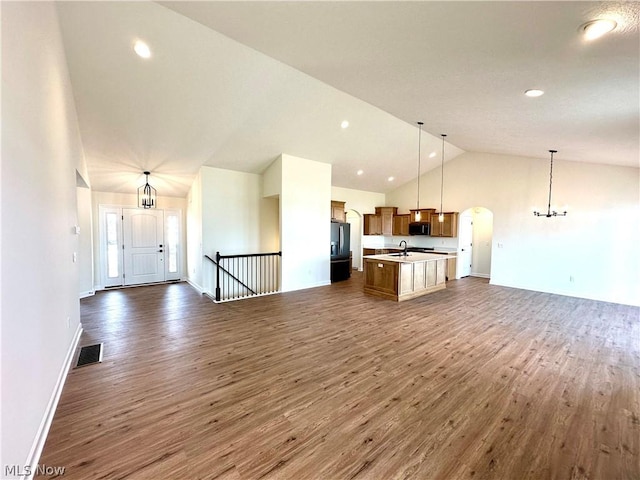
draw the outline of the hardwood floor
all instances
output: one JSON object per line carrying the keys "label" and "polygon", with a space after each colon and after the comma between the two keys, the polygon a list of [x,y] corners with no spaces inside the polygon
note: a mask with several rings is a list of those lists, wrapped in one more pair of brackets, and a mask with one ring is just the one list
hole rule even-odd
{"label": "hardwood floor", "polygon": [[71,370],[39,464],[67,467],[63,479],[321,479],[325,480],[372,479],[640,479],[640,324],[638,308],[493,286],[474,277],[448,283],[446,290],[399,304],[363,294],[362,276],[357,273],[348,281],[320,288],[216,305],[184,283],[110,291],[82,300],[83,344],[105,342],[104,363]]}

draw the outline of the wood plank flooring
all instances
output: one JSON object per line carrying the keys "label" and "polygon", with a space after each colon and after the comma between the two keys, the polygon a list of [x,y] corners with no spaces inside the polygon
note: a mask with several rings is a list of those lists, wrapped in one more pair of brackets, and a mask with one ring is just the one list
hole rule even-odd
{"label": "wood plank flooring", "polygon": [[470,278],[449,282],[446,290],[401,303],[364,295],[361,274],[356,273],[349,281],[314,289],[216,305],[184,283],[103,292],[81,301],[83,332],[81,345],[104,341],[104,363],[71,370],[39,464],[67,467],[63,479],[223,479],[228,480],[291,479],[349,480],[354,479],[640,479],[640,308],[492,286],[486,280]]}

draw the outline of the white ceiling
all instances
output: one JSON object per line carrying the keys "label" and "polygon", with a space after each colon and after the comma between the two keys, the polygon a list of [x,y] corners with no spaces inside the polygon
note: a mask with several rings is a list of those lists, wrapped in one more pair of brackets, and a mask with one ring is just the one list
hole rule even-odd
{"label": "white ceiling", "polygon": [[[447,133],[446,161],[465,150],[536,157],[548,162],[547,149],[557,149],[559,160],[638,166],[640,151],[640,67],[638,23],[639,3],[541,2],[199,2],[64,2],[57,4],[92,188],[103,191],[134,192],[145,169],[152,171],[151,183],[164,195],[184,196],[201,164],[260,174],[281,152],[333,164],[333,185],[383,193],[415,178],[417,167],[418,120],[424,121],[422,172],[440,165],[441,133]],[[615,19],[620,26],[611,34],[588,44],[577,32],[581,23],[604,16]],[[139,59],[130,49],[137,38],[148,42],[154,55],[148,60]],[[547,94],[534,100],[522,94],[527,88],[542,88]],[[339,128],[345,118],[351,123],[347,130]]]}

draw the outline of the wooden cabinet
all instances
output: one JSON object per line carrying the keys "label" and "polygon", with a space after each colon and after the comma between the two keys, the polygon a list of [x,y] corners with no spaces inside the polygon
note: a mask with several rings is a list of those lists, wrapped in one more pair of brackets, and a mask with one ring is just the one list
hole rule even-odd
{"label": "wooden cabinet", "polygon": [[436,209],[431,208],[427,209],[410,209],[410,222],[417,222],[416,215],[417,212],[420,212],[420,218],[419,222],[430,223],[432,217]]}
{"label": "wooden cabinet", "polygon": [[401,236],[409,236],[409,225],[411,216],[407,214],[402,215],[395,215],[393,218],[393,230],[391,234]]}
{"label": "wooden cabinet", "polygon": [[400,262],[378,259],[364,258],[364,292],[370,294],[399,301],[403,301],[446,288],[445,284],[446,262],[445,258],[429,258],[420,261]]}
{"label": "wooden cabinet", "polygon": [[443,214],[444,218],[444,222],[439,222],[438,215],[434,214],[431,218],[431,237],[457,237],[458,213],[456,212],[447,212]]}
{"label": "wooden cabinet", "polygon": [[405,236],[409,234],[409,229],[410,215],[397,215],[397,207],[375,207],[375,214],[364,214],[364,235],[387,235],[385,236],[400,235]]}
{"label": "wooden cabinet", "polygon": [[364,235],[382,235],[382,224],[380,215],[364,214],[363,217],[364,221],[363,224]]}
{"label": "wooden cabinet", "polygon": [[365,283],[365,289],[367,288],[383,295],[389,295],[393,297],[397,297],[398,291],[398,263],[387,262],[383,261],[378,261],[371,259],[365,259],[364,267]]}
{"label": "wooden cabinet", "polygon": [[439,254],[446,258],[446,268],[445,273],[447,281],[456,279],[457,260],[455,254],[455,253],[438,252],[434,252],[434,254]]}
{"label": "wooden cabinet", "polygon": [[448,258],[447,261],[447,273],[446,277],[447,281],[451,280],[455,280],[456,278],[457,259],[455,258]]}
{"label": "wooden cabinet", "polygon": [[376,207],[375,209],[376,215],[380,216],[381,220],[381,229],[382,235],[393,235],[393,218],[397,213],[397,207]]}
{"label": "wooden cabinet", "polygon": [[346,222],[345,202],[331,200],[331,219],[341,222]]}

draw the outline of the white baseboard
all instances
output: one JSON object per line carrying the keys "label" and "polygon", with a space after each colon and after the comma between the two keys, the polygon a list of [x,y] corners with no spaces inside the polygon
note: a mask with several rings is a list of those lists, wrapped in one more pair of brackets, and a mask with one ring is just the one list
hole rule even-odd
{"label": "white baseboard", "polygon": [[194,282],[187,278],[186,281],[188,283],[201,294],[205,294],[207,292],[202,287]]}
{"label": "white baseboard", "polygon": [[489,274],[475,273],[472,272],[469,276],[476,277],[489,279],[490,277],[490,275]]}
{"label": "white baseboard", "polygon": [[81,299],[89,297],[95,295],[96,290],[89,290],[91,291],[80,292],[79,297]]}
{"label": "white baseboard", "polygon": [[282,289],[280,293],[289,292],[303,290],[331,285],[331,281],[329,280],[327,281],[323,281],[308,285],[300,286],[299,287],[287,290]]}
{"label": "white baseboard", "polygon": [[81,322],[79,323],[69,348],[50,399],[33,444],[25,464],[30,467],[30,475],[23,477],[28,480],[32,479],[37,470],[38,463],[50,429],[51,425],[72,361],[75,355],[76,349],[83,330]]}

